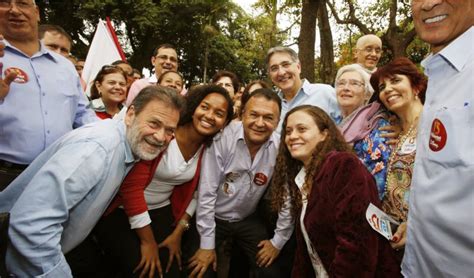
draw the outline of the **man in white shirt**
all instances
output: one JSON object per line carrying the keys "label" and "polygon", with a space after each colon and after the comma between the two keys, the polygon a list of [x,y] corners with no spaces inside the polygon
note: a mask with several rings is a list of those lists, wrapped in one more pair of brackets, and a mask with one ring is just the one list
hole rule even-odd
{"label": "man in white shirt", "polygon": [[407,277],[474,277],[474,146],[474,91],[474,5],[472,1],[437,0],[412,0],[412,10],[415,27],[420,38],[430,44],[432,53],[422,63],[429,80],[423,112],[419,123],[417,141],[417,151],[410,195],[410,204],[407,228],[407,239],[402,267],[402,274]]}

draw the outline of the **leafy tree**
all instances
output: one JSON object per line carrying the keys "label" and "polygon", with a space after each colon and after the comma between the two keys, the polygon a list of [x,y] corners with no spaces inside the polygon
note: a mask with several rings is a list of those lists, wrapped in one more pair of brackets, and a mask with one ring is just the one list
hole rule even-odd
{"label": "leafy tree", "polygon": [[260,17],[254,18],[248,16],[230,0],[124,0],[107,0],[103,1],[95,0],[47,1],[37,0],[43,22],[60,25],[71,34],[75,43],[73,51],[77,56],[85,57],[89,43],[92,39],[98,20],[109,16],[113,21],[119,39],[123,45],[128,59],[134,67],[140,68],[144,67],[151,68],[150,58],[155,47],[163,43],[171,43],[177,47],[180,60],[180,70],[188,81],[195,82],[203,82],[205,73],[211,75],[217,70],[224,69],[233,71],[246,80],[256,78],[263,72],[262,63],[258,61],[260,57],[260,51],[255,51],[255,46],[259,50],[264,41],[262,33],[270,29],[268,21]]}

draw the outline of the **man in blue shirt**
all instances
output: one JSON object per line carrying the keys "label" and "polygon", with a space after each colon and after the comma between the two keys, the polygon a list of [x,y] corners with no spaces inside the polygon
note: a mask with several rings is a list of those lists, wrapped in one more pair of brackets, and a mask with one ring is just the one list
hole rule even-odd
{"label": "man in blue shirt", "polygon": [[297,53],[292,49],[288,47],[277,46],[270,49],[267,53],[266,60],[266,64],[269,76],[275,86],[279,88],[278,94],[282,100],[282,106],[279,125],[277,130],[280,132],[282,123],[285,116],[288,111],[295,107],[305,104],[313,105],[321,108],[334,119],[340,114],[337,102],[336,95],[334,88],[326,84],[311,84],[306,80],[302,80],[300,76],[301,72],[301,65]]}
{"label": "man in blue shirt", "polygon": [[33,0],[23,1],[2,1],[0,5],[0,33],[3,37],[0,41],[1,62],[0,71],[0,192],[15,178],[43,151],[58,138],[75,128],[97,120],[94,112],[87,107],[88,102],[82,91],[79,79],[74,67],[66,58],[46,48],[38,39],[38,33],[39,11]]}
{"label": "man in blue shirt", "polygon": [[70,132],[59,139],[38,156],[25,171],[0,194],[0,211],[7,211],[11,213],[9,235],[10,243],[8,247],[6,260],[8,271],[19,277],[30,277],[44,275],[40,277],[72,277],[71,271],[63,255],[69,252],[86,238],[116,193],[125,176],[137,159],[152,160],[166,147],[173,137],[183,105],[183,99],[172,89],[155,86],[144,88],[128,110],[124,120],[106,120],[90,124]]}
{"label": "man in blue shirt", "polygon": [[204,155],[201,168],[201,176],[199,185],[196,223],[200,238],[200,247],[191,259],[190,266],[192,270],[191,277],[204,275],[211,276],[212,272],[207,269],[211,266],[217,273],[217,277],[228,277],[229,273],[230,249],[232,242],[238,243],[246,255],[251,266],[255,271],[257,277],[279,277],[279,267],[274,263],[281,250],[292,234],[294,225],[288,203],[279,213],[274,235],[270,240],[262,220],[256,215],[257,205],[267,189],[272,176],[279,145],[279,135],[274,132],[279,120],[280,100],[271,89],[257,89],[249,97],[243,111],[242,122],[233,122],[215,139]]}
{"label": "man in blue shirt", "polygon": [[406,244],[401,273],[406,277],[474,277],[474,150],[473,146],[474,125],[474,1],[441,0],[437,1],[419,0],[412,0],[411,5],[414,25],[420,38],[430,44],[432,53],[421,63],[428,78],[428,83],[423,111],[419,123],[416,144],[416,154],[410,194]]}

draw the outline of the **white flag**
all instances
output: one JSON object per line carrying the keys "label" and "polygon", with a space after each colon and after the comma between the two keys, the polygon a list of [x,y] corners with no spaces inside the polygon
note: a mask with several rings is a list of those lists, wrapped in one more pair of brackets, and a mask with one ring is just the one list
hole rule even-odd
{"label": "white flag", "polygon": [[106,22],[100,19],[86,58],[82,74],[82,79],[86,82],[87,86],[86,93],[89,97],[90,93],[90,87],[92,82],[101,68],[105,65],[109,65],[115,61],[122,60],[120,52],[122,50],[117,48],[120,47],[115,43],[114,38],[113,30],[109,29]]}

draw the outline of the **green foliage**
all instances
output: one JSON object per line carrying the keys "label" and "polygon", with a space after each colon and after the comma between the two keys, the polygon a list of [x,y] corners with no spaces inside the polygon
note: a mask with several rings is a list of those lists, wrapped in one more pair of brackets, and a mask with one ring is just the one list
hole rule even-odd
{"label": "green foliage", "polygon": [[179,69],[189,82],[202,82],[204,71],[206,44],[209,48],[207,72],[210,77],[219,69],[225,69],[235,72],[245,81],[258,78],[264,73],[263,59],[268,48],[268,36],[276,37],[275,42],[281,43],[283,35],[279,34],[275,35],[279,30],[274,28],[267,14],[262,15],[254,18],[249,16],[239,7],[230,0],[86,0],[52,1],[36,0],[41,12],[42,23],[47,23],[60,25],[72,36],[74,41],[73,52],[76,56],[85,58],[88,46],[93,36],[98,20],[109,16],[113,21],[117,34],[129,61],[136,68],[146,67],[152,69],[150,58],[155,47],[163,43],[171,43],[177,47],[180,61]]}

